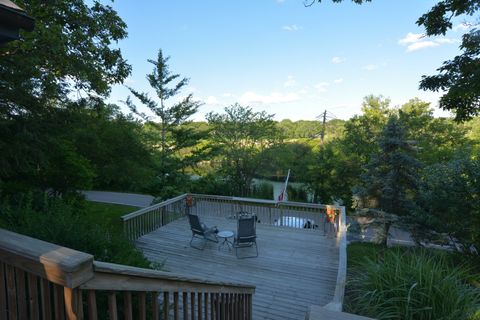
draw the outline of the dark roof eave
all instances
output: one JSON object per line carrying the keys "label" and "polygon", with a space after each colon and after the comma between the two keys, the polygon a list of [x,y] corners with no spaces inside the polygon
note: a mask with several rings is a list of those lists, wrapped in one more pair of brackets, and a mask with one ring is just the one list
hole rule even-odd
{"label": "dark roof eave", "polygon": [[14,28],[23,29],[27,31],[33,31],[35,23],[34,19],[26,14],[25,12],[11,8],[0,3],[0,25],[2,25],[10,28]]}

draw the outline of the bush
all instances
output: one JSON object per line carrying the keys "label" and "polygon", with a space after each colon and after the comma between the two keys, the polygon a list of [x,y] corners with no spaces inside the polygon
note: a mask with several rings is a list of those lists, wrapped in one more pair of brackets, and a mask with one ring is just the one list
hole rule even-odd
{"label": "bush", "polygon": [[479,319],[480,297],[480,289],[474,287],[469,284],[473,279],[468,269],[452,265],[444,255],[434,254],[425,250],[406,250],[394,249],[385,251],[382,260],[367,258],[353,269],[348,285],[346,309],[350,312],[379,319],[403,319],[408,320],[441,319],[446,320]]}
{"label": "bush", "polygon": [[287,187],[288,200],[290,201],[303,202],[309,202],[308,195],[308,191],[305,186],[293,187],[295,186],[289,185]]}
{"label": "bush", "polygon": [[273,200],[273,186],[271,183],[265,182],[260,182],[260,183],[252,185],[249,197],[259,199]]}
{"label": "bush", "polygon": [[4,200],[0,206],[0,218],[2,226],[10,230],[39,239],[88,253],[93,255],[96,260],[142,267],[150,267],[149,263],[127,238],[107,224],[95,222],[88,218],[86,212],[86,206],[84,200],[77,200],[68,201],[57,198],[51,198],[41,194],[30,194],[14,200]]}

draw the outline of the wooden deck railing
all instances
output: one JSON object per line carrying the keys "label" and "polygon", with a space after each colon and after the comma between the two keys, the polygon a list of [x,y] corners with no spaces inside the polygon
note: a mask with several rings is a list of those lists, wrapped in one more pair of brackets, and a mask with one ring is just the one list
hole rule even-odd
{"label": "wooden deck railing", "polygon": [[[102,314],[108,314],[109,320],[125,319],[252,319],[252,296],[255,290],[254,286],[196,279],[164,272],[105,263],[94,261],[91,255],[0,229],[0,319],[10,320],[23,319],[97,319]],[[102,295],[106,297],[106,301],[102,302]]]}
{"label": "wooden deck railing", "polygon": [[160,227],[185,215],[185,200],[187,193],[179,196],[139,210],[123,216],[121,218],[123,222],[124,230],[125,235],[131,240],[135,240],[141,236],[157,229]]}
{"label": "wooden deck railing", "polygon": [[[326,211],[330,209],[336,211],[335,231],[337,235],[340,229],[339,218],[342,207],[318,204],[293,202],[277,202],[272,200],[268,200],[234,197],[194,194],[185,194],[149,207],[133,212],[122,217],[125,233],[128,238],[133,240],[185,215],[187,211],[196,214],[223,217],[234,217],[240,212],[246,212],[255,213],[260,223],[281,227],[287,227],[300,228],[325,232],[327,228],[333,227],[326,220]],[[192,198],[192,206],[187,206],[187,198]]]}

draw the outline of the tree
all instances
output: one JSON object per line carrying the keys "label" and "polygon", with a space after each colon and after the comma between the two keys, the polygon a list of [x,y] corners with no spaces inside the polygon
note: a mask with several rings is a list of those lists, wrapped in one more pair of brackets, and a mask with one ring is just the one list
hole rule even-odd
{"label": "tree", "polygon": [[[187,78],[183,78],[177,81],[180,75],[171,73],[168,64],[169,57],[164,57],[161,48],[157,56],[157,60],[148,60],[154,67],[153,72],[147,75],[147,79],[151,87],[155,90],[158,99],[153,99],[146,93],[141,92],[129,87],[130,92],[158,118],[159,122],[152,121],[150,117],[140,112],[129,96],[126,101],[127,106],[135,113],[143,118],[153,130],[150,132],[155,136],[157,131],[160,137],[156,139],[154,147],[159,151],[159,172],[157,182],[153,188],[160,187],[163,191],[160,193],[164,196],[170,196],[176,193],[176,187],[182,177],[181,171],[190,164],[190,157],[181,158],[179,154],[180,150],[194,146],[202,136],[191,127],[186,126],[189,122],[189,118],[196,113],[201,103],[193,99],[193,94],[189,94],[178,102],[169,104],[168,100],[178,95],[181,91],[187,85],[189,80]],[[196,159],[197,154],[191,154]]]}
{"label": "tree", "polygon": [[79,94],[89,94],[105,96],[109,93],[111,84],[120,83],[129,75],[131,68],[122,57],[120,49],[112,48],[111,44],[127,37],[126,25],[112,8],[96,1],[90,6],[80,0],[56,1],[54,5],[40,1],[15,1],[37,21],[34,31],[22,34],[23,41],[16,41],[0,47],[0,118],[9,118],[21,114],[42,112],[48,107],[56,107],[58,103],[70,100],[69,94],[75,91]]}
{"label": "tree", "polygon": [[406,215],[412,208],[412,198],[417,188],[418,180],[418,171],[420,164],[411,154],[416,151],[412,146],[405,138],[405,129],[396,116],[391,116],[381,135],[378,140],[379,151],[373,155],[369,162],[365,167],[366,171],[362,176],[364,194],[369,198],[375,200],[381,210],[401,216]]}
{"label": "tree", "polygon": [[417,149],[417,158],[424,165],[430,165],[440,162],[446,162],[452,160],[460,153],[469,154],[472,147],[472,143],[468,139],[466,135],[466,129],[463,125],[456,123],[450,119],[444,118],[434,118],[433,111],[429,103],[416,99],[412,99],[399,109],[398,113],[400,122],[405,126],[406,132],[406,138],[414,142]]}
{"label": "tree", "polygon": [[480,160],[462,157],[446,163],[436,164],[425,168],[424,175],[419,191],[419,201],[420,207],[413,220],[424,232],[422,237],[431,240],[436,238],[440,235],[445,235],[453,242],[457,244],[456,248],[460,251],[471,253],[475,252],[474,247],[480,254]]}
{"label": "tree", "polygon": [[208,122],[211,127],[211,140],[214,148],[218,150],[220,165],[220,174],[227,179],[232,187],[232,192],[236,195],[244,196],[249,193],[252,180],[261,167],[265,160],[262,156],[262,151],[275,145],[278,140],[279,132],[275,123],[272,119],[274,115],[268,115],[265,111],[259,112],[255,112],[249,107],[244,107],[238,104],[235,104],[224,109],[225,113],[221,114],[212,112],[208,113],[206,117]]}
{"label": "tree", "polygon": [[[33,32],[22,34],[23,41],[15,41],[0,48],[0,189],[7,183],[18,191],[42,186],[50,188],[55,186],[43,186],[48,181],[56,181],[55,185],[62,190],[80,188],[90,185],[92,176],[91,166],[86,159],[79,156],[75,146],[75,141],[64,141],[55,135],[69,129],[65,122],[54,123],[50,120],[55,118],[68,109],[75,105],[77,109],[83,106],[82,100],[100,99],[108,95],[112,84],[121,82],[129,75],[130,67],[123,58],[119,49],[111,48],[112,44],[126,37],[126,25],[112,8],[95,1],[89,6],[80,0],[73,0],[65,2],[56,1],[55,5],[40,1],[17,1],[36,21],[36,26]],[[64,124],[61,130],[56,129]]]}
{"label": "tree", "polygon": [[[438,74],[431,76],[422,76],[420,83],[420,89],[438,92],[446,92],[441,98],[439,104],[441,108],[455,112],[457,121],[464,121],[480,114],[480,74],[478,71],[480,67],[480,28],[478,30],[479,16],[474,17],[480,9],[480,2],[476,0],[442,0],[432,7],[430,11],[422,15],[417,21],[417,25],[425,27],[426,36],[432,36],[445,35],[447,31],[453,28],[452,19],[462,16],[472,18],[473,22],[465,24],[471,30],[462,36],[462,40],[459,48],[462,50],[462,54],[456,56],[451,60],[445,61],[441,67],[437,69]],[[320,2],[323,0],[306,0],[305,5],[310,6],[316,2]],[[358,4],[372,1],[370,0],[351,0]],[[341,2],[344,0],[331,0],[334,2]]]}

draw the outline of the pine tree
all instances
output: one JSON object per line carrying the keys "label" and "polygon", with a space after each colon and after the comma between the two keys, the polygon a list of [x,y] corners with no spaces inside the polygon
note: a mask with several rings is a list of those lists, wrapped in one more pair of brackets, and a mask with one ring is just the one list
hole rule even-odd
{"label": "pine tree", "polygon": [[411,155],[416,151],[411,143],[405,139],[405,130],[396,116],[391,116],[389,120],[378,140],[379,152],[373,155],[370,161],[366,166],[366,171],[362,176],[363,184],[369,197],[377,200],[379,209],[391,213],[396,214],[400,216],[405,215],[412,209],[412,200],[418,185],[418,170],[420,166],[419,162]]}
{"label": "pine tree", "polygon": [[159,140],[151,143],[159,153],[159,161],[160,171],[157,185],[163,188],[162,195],[167,197],[175,194],[175,189],[182,171],[192,162],[190,158],[196,158],[198,155],[194,152],[190,152],[189,156],[179,157],[179,150],[193,147],[203,135],[195,131],[191,127],[185,126],[190,122],[189,118],[198,111],[198,109],[201,104],[193,99],[193,94],[189,94],[178,102],[168,104],[169,100],[179,94],[189,82],[189,79],[183,78],[179,79],[180,75],[171,73],[167,63],[170,57],[164,57],[161,48],[158,53],[157,60],[147,60],[155,66],[152,72],[146,76],[150,86],[156,91],[157,99],[150,98],[147,93],[141,92],[129,87],[130,92],[158,118],[158,122],[152,120],[152,118],[139,111],[129,96],[125,103],[135,113],[143,118],[150,125],[159,132]]}

